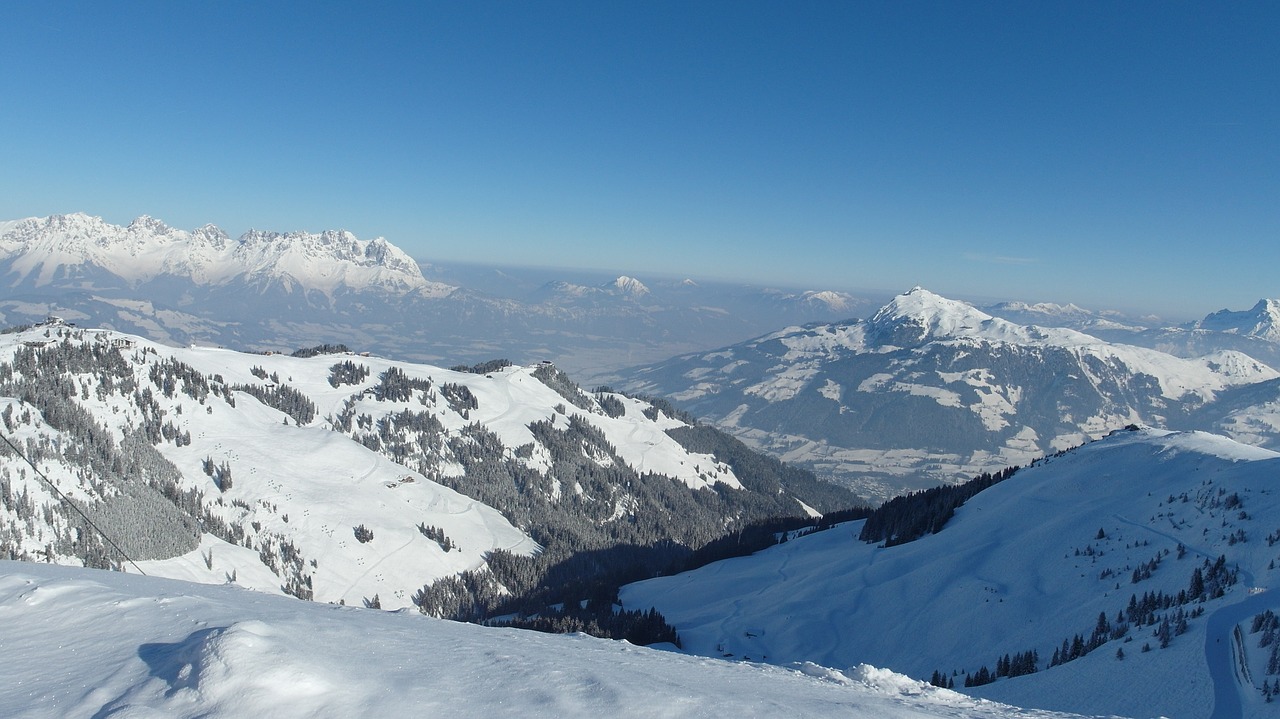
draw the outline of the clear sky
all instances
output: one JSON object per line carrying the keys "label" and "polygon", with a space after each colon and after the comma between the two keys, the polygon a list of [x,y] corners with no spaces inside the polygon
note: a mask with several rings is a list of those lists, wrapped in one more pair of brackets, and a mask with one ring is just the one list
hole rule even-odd
{"label": "clear sky", "polygon": [[1268,2],[912,2],[605,2],[44,2],[0,2],[0,220],[81,210],[120,224],[145,213],[187,230],[212,221],[235,236],[251,227],[281,231],[346,228],[364,239],[381,235],[427,261],[471,260],[741,279],[824,289],[928,287],[943,294],[1065,302],[1191,316],[1280,296],[1280,3]]}

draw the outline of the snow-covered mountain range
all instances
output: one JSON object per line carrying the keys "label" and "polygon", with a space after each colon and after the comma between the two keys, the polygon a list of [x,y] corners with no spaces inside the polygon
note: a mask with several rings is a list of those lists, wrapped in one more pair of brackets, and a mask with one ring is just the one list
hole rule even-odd
{"label": "snow-covered mountain range", "polygon": [[[532,589],[550,566],[588,548],[604,556],[617,544],[640,549],[661,543],[652,561],[681,556],[743,523],[771,516],[798,515],[845,501],[812,477],[787,478],[744,448],[734,449],[654,403],[607,392],[585,393],[553,365],[512,366],[504,362],[456,370],[409,364],[319,346],[294,356],[245,354],[214,348],[175,348],[107,330],[84,329],[55,320],[0,336],[0,413],[4,434],[34,462],[39,475],[8,447],[0,448],[0,555],[11,558],[143,568],[148,574],[238,585],[330,602],[375,603],[387,608],[416,606],[432,614],[451,614],[459,592],[431,584],[462,574],[488,582],[494,553]],[[88,514],[79,516],[56,497],[53,486]],[[707,449],[695,451],[680,431],[697,436]],[[508,577],[506,593],[522,589]]]}
{"label": "snow-covered mountain range", "polygon": [[1209,330],[1259,338],[1280,343],[1280,300],[1265,299],[1260,301],[1249,311],[1231,311],[1226,309],[1213,313],[1194,325],[1195,329]]}
{"label": "snow-covered mountain range", "polygon": [[989,314],[973,306],[916,288],[893,299],[867,320],[790,327],[747,342],[712,351],[689,354],[626,372],[619,381],[627,389],[665,396],[787,460],[807,463],[873,497],[886,498],[902,491],[991,471],[1082,443],[1130,423],[1221,431],[1265,445],[1280,439],[1274,431],[1277,370],[1239,350],[1216,350],[1200,356],[1181,356],[1146,347],[1107,341],[1072,329],[1018,324]]}
{"label": "snow-covered mountain range", "polygon": [[1145,347],[1187,358],[1200,356],[1222,350],[1238,350],[1274,366],[1280,366],[1280,332],[1276,331],[1280,301],[1264,299],[1259,301],[1252,309],[1243,311],[1222,310],[1211,313],[1200,320],[1179,325],[1170,325],[1155,317],[1133,317],[1114,311],[1090,311],[1072,304],[1005,302],[980,307],[985,313],[1021,324],[1074,329],[1111,342]]}
{"label": "snow-covered mountain range", "polygon": [[433,620],[415,615],[306,604],[229,587],[213,587],[82,569],[0,561],[0,612],[6,623],[0,659],[8,669],[0,688],[0,716],[32,718],[161,716],[182,719],[361,717],[409,716],[594,718],[601,717],[850,717],[854,719],[915,719],[964,716],[979,719],[1052,719],[1062,714],[1022,710],[934,688],[904,676],[866,666],[837,670],[810,664],[787,667],[710,660],[584,636],[551,635]]}
{"label": "snow-covered mountain range", "polygon": [[627,274],[602,275],[578,271],[421,266],[387,239],[360,240],[347,231],[277,233],[253,230],[234,240],[212,224],[187,232],[146,216],[120,227],[83,213],[0,222],[0,324],[34,323],[51,313],[88,326],[109,328],[172,344],[211,344],[255,351],[342,342],[387,356],[432,363],[477,363],[501,354],[524,364],[549,359],[578,374],[596,373],[715,344],[738,341],[788,322],[843,318],[864,301],[841,292],[779,290],[711,282],[642,280]]}
{"label": "snow-covered mountain range", "polygon": [[[790,540],[760,553],[625,587],[619,597],[629,610],[657,607],[678,630],[686,652],[787,665],[806,661],[833,667],[865,662],[950,685],[974,695],[1030,706],[1091,714],[1181,717],[1271,716],[1270,698],[1280,691],[1275,612],[1279,611],[1280,507],[1280,454],[1205,433],[1127,430],[1028,466],[972,497],[948,521],[939,513],[947,501],[923,495],[914,504],[915,514],[893,511]],[[897,544],[910,526],[939,519],[940,531]],[[878,533],[862,541],[874,521]]]}
{"label": "snow-covered mountain range", "polygon": [[237,280],[263,289],[272,285],[330,294],[339,289],[357,292],[371,290],[399,294],[415,291],[431,296],[446,296],[456,288],[425,280],[415,260],[381,237],[366,242],[345,231],[275,233],[252,229],[235,241],[215,225],[206,225],[190,232],[171,228],[155,218],[141,216],[125,227],[114,226],[99,218],[80,213],[28,219],[0,224],[0,258],[7,272],[0,280],[12,288],[75,284],[90,290],[105,274],[135,287],[162,278],[183,280],[196,285],[224,285]]}

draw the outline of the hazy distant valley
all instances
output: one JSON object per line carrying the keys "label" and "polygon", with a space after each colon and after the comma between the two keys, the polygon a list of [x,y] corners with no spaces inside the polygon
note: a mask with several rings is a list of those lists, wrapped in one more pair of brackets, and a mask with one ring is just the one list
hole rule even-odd
{"label": "hazy distant valley", "polygon": [[419,265],[385,239],[365,241],[343,232],[307,233],[252,232],[234,240],[212,225],[189,231],[173,229],[152,218],[141,218],[122,228],[82,214],[0,223],[0,323],[35,323],[52,314],[80,324],[129,332],[170,344],[220,346],[249,351],[283,351],[323,343],[339,343],[384,356],[438,364],[472,364],[500,357],[524,364],[550,359],[585,383],[604,372],[745,339],[787,324],[847,318],[875,305],[868,299],[830,290],[773,288],[679,278],[641,280],[622,274],[516,268]]}

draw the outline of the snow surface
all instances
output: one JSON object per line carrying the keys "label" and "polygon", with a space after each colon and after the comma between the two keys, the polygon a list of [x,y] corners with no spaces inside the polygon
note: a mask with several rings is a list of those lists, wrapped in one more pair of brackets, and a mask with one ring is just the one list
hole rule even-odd
{"label": "snow surface", "polygon": [[[993,668],[998,656],[1036,649],[1041,660],[1040,672],[967,691],[1026,706],[1087,713],[1116,713],[1135,716],[1204,717],[1216,706],[1240,703],[1244,716],[1271,715],[1256,685],[1264,679],[1265,657],[1255,637],[1235,647],[1247,657],[1252,680],[1239,687],[1215,650],[1220,641],[1231,645],[1235,625],[1268,608],[1280,610],[1280,591],[1248,592],[1276,585],[1280,578],[1271,561],[1280,557],[1264,538],[1280,525],[1280,454],[1207,433],[1121,432],[1023,470],[967,502],[940,533],[888,549],[857,540],[861,522],[798,538],[752,556],[717,563],[683,575],[653,579],[623,588],[620,598],[627,609],[658,608],[677,629],[690,653],[781,663],[810,661],[831,667],[866,662],[926,679],[934,671],[976,671],[981,664]],[[1241,581],[1222,598],[1203,603],[1206,612],[1166,649],[1140,650],[1144,643],[1158,645],[1149,627],[1132,629],[1129,642],[1114,640],[1078,660],[1051,668],[1045,665],[1062,640],[1080,632],[1088,637],[1101,611],[1113,618],[1136,592],[1183,590],[1194,567],[1221,555],[1240,568]],[[1168,550],[1152,577],[1132,584],[1131,570]],[[1222,501],[1234,493],[1244,504],[1232,508]],[[1245,543],[1229,539],[1238,530],[1245,531]],[[1185,558],[1176,558],[1179,543],[1188,549]]]}
{"label": "snow surface", "polygon": [[550,635],[432,620],[419,615],[313,604],[239,590],[91,570],[0,561],[0,619],[6,627],[0,645],[6,680],[0,683],[0,714],[9,717],[96,717],[143,718],[448,716],[453,717],[863,717],[869,719],[911,719],[927,717],[1051,717],[1047,712],[1025,711],[931,687],[891,672],[860,665],[842,672],[812,664],[783,667],[699,658],[579,635]]}

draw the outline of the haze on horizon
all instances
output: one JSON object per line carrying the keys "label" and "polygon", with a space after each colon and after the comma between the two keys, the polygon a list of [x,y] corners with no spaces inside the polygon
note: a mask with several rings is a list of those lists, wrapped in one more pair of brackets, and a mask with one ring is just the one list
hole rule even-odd
{"label": "haze on horizon", "polygon": [[1274,270],[1280,260],[1280,97],[1280,9],[1269,3],[910,2],[542,4],[387,3],[370,10],[333,3],[282,6],[67,2],[0,6],[1,116],[0,219],[83,211],[122,224],[144,213],[186,230],[211,222],[236,235],[251,227],[283,231],[346,228],[363,238],[382,236],[430,263],[500,261],[512,265],[603,269],[835,289],[928,287],[947,296],[1057,302],[1193,317],[1279,295]]}

